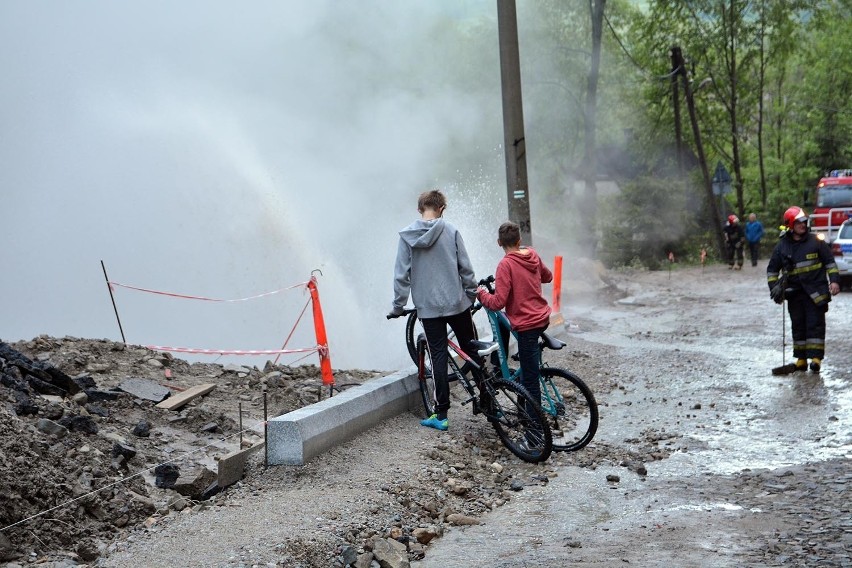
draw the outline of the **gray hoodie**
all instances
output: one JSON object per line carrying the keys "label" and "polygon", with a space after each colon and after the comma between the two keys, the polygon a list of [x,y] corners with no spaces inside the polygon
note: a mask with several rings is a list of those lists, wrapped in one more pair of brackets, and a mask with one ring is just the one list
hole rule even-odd
{"label": "gray hoodie", "polygon": [[393,313],[401,314],[410,294],[419,318],[431,318],[452,316],[470,308],[476,296],[477,286],[473,268],[465,248],[462,236],[455,227],[441,218],[433,220],[417,220],[399,232],[400,237],[395,267]]}

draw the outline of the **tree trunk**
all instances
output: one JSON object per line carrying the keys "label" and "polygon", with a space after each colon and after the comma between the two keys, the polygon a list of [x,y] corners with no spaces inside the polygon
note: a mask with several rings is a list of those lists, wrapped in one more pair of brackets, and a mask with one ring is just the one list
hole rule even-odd
{"label": "tree trunk", "polygon": [[[585,147],[583,168],[585,181],[584,217],[591,227],[596,226],[597,212],[597,189],[596,130],[597,88],[599,76],[602,34],[603,19],[606,0],[589,0],[592,26],[592,50],[585,105],[584,136]],[[597,254],[597,234],[595,230],[589,233],[590,242],[586,243],[587,247],[587,253],[590,258],[595,258]]]}
{"label": "tree trunk", "polygon": [[760,23],[759,71],[758,94],[757,139],[761,205],[765,211],[767,204],[767,188],[764,157],[763,139],[764,107],[765,74],[767,64],[765,50],[765,31],[766,27],[765,18],[765,0],[761,0]]}
{"label": "tree trunk", "polygon": [[704,151],[691,88],[688,74],[680,47],[674,46],[672,50],[673,59],[677,61],[679,72],[683,82],[686,101],[692,127],[695,146],[704,182],[707,207],[710,214],[710,220],[717,242],[717,250],[720,258],[724,259],[726,255],[722,224],[713,191],[712,182]]}
{"label": "tree trunk", "polygon": [[735,22],[735,8],[736,0],[730,0],[729,21],[729,40],[728,44],[729,58],[730,104],[729,108],[731,129],[732,151],[732,157],[734,173],[736,194],[736,207],[737,213],[742,220],[744,216],[744,203],[742,170],[739,149],[739,140],[737,114],[738,103],[737,88],[737,57],[736,52],[737,28]]}

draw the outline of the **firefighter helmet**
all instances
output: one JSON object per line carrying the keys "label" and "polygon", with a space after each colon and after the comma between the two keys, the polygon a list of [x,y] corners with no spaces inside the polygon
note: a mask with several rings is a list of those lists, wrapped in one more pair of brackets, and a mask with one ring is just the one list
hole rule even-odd
{"label": "firefighter helmet", "polygon": [[735,214],[732,214],[728,216],[728,222],[732,225],[738,223],[739,220],[738,219]]}
{"label": "firefighter helmet", "polygon": [[786,210],[783,217],[785,226],[789,228],[793,227],[794,222],[799,221],[807,223],[808,217],[802,208],[796,206],[792,206]]}

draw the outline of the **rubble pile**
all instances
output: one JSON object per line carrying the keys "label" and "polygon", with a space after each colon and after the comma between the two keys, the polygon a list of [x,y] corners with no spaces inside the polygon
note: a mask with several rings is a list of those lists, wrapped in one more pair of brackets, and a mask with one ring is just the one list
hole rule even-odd
{"label": "rubble pile", "polygon": [[[14,344],[0,342],[0,562],[65,558],[75,562],[90,562],[98,558],[116,538],[162,514],[195,506],[216,494],[216,457],[262,440],[252,426],[263,420],[263,389],[266,385],[268,411],[273,417],[315,402],[323,395],[319,369],[312,365],[289,367],[267,363],[264,368],[189,362],[159,352],[114,341],[42,336]],[[212,391],[170,411],[156,405],[202,383],[211,383]],[[375,371],[353,372],[336,371],[342,382],[357,383],[381,374]]]}

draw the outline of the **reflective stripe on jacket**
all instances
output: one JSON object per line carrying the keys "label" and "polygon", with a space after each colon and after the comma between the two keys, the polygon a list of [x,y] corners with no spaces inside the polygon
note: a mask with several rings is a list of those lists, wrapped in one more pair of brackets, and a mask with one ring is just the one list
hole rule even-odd
{"label": "reflective stripe on jacket", "polygon": [[797,241],[793,240],[792,231],[788,231],[779,240],[767,266],[767,281],[770,289],[778,280],[782,271],[788,274],[787,290],[803,290],[818,306],[831,301],[828,282],[839,282],[839,271],[828,245],[813,234],[807,233],[804,239]]}

